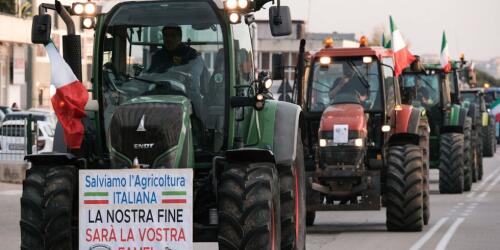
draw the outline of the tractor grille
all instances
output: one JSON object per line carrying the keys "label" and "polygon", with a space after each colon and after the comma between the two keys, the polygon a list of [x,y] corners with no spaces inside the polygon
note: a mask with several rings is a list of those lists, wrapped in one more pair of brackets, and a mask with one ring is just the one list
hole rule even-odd
{"label": "tractor grille", "polygon": [[[174,146],[178,144],[179,137],[182,125],[182,118],[183,114],[181,105],[175,104],[149,103],[137,104],[124,105],[117,108],[111,120],[110,129],[110,139],[111,145],[115,151],[132,161],[137,157],[140,164],[145,164],[152,166],[156,158]],[[115,158],[113,162],[117,162]]]}
{"label": "tractor grille", "polygon": [[328,146],[330,147],[321,148],[319,153],[320,155],[320,166],[322,167],[340,165],[356,165],[360,161],[363,156],[363,149],[358,147],[352,146]]}

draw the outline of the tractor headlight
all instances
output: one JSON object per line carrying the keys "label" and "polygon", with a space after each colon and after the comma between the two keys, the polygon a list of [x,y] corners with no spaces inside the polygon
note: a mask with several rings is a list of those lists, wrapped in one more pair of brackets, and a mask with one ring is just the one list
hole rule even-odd
{"label": "tractor headlight", "polygon": [[85,9],[84,4],[80,3],[73,3],[72,8],[73,13],[77,15],[79,15],[83,14],[83,13]]}
{"label": "tractor headlight", "polygon": [[391,130],[391,126],[389,125],[383,125],[381,129],[383,133],[384,132],[385,133],[390,131]]}
{"label": "tractor headlight", "polygon": [[320,64],[323,65],[327,65],[331,63],[331,57],[325,56],[323,57],[321,57],[320,60]]}
{"label": "tractor headlight", "polygon": [[328,141],[325,139],[320,139],[319,142],[319,146],[322,147],[326,147],[328,145]]}
{"label": "tractor headlight", "polygon": [[86,29],[90,29],[94,28],[95,24],[95,18],[93,17],[85,17],[84,19],[83,17],[82,23],[84,28]]}
{"label": "tractor headlight", "polygon": [[238,7],[241,9],[246,9],[248,6],[248,0],[238,0]]}
{"label": "tractor headlight", "polygon": [[238,1],[236,0],[226,0],[226,7],[228,10],[232,10],[236,9],[238,5]]}
{"label": "tractor headlight", "polygon": [[273,83],[272,79],[269,78],[264,81],[264,85],[265,89],[269,90],[271,88],[273,84]]}
{"label": "tractor headlight", "polygon": [[240,21],[240,14],[235,12],[231,13],[229,15],[229,21],[234,24],[239,23]]}
{"label": "tractor headlight", "polygon": [[84,10],[86,15],[92,16],[96,14],[96,7],[95,3],[90,2],[86,2],[84,6]]}
{"label": "tractor headlight", "polygon": [[358,147],[362,147],[364,143],[363,144],[363,139],[361,138],[356,138],[358,139],[354,139],[354,146]]}

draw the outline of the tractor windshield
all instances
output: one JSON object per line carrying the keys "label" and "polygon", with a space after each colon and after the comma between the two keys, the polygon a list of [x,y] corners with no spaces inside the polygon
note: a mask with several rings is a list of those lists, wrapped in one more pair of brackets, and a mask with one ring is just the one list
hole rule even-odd
{"label": "tractor windshield", "polygon": [[403,87],[405,92],[413,92],[415,95],[411,98],[413,106],[429,108],[440,105],[440,78],[438,74],[414,74],[410,73],[403,75]]}
{"label": "tractor windshield", "polygon": [[193,1],[162,2],[135,2],[131,4],[121,4],[116,10],[111,12],[106,24],[102,48],[102,74],[103,90],[106,125],[109,126],[109,120],[116,107],[134,98],[142,96],[175,95],[188,97],[192,104],[194,116],[205,125],[210,117],[209,110],[216,110],[221,119],[212,119],[216,124],[209,125],[219,129],[223,126],[224,104],[224,98],[219,96],[225,94],[225,71],[224,38],[221,23],[214,8],[209,2]]}
{"label": "tractor windshield", "polygon": [[330,64],[321,64],[319,60],[314,63],[309,81],[310,90],[309,97],[309,111],[314,112],[321,112],[333,103],[357,103],[362,104],[367,111],[382,111],[380,88],[379,64],[376,60],[370,63],[363,63],[363,58],[334,58]]}
{"label": "tractor windshield", "polygon": [[461,94],[460,96],[462,101],[467,101],[471,103],[478,103],[477,97],[478,99],[477,93],[473,92],[461,92]]}

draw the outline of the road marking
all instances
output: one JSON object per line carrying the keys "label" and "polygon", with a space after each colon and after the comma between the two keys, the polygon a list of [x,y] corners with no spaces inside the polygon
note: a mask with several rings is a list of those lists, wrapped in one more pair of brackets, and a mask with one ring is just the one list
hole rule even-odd
{"label": "road marking", "polygon": [[489,192],[484,192],[480,194],[477,198],[480,200],[484,198],[487,194]]}
{"label": "road marking", "polygon": [[440,228],[449,218],[447,217],[443,217],[424,235],[415,243],[413,245],[410,249],[411,250],[418,250],[435,234]]}
{"label": "road marking", "polygon": [[20,195],[22,194],[22,190],[5,190],[7,191],[2,191],[1,190],[0,195],[12,196],[16,195]]}
{"label": "road marking", "polygon": [[496,170],[489,175],[477,186],[476,190],[478,190],[483,187],[483,186],[487,184],[486,183],[498,173],[499,170],[500,172],[500,168],[497,168]]}
{"label": "road marking", "polygon": [[467,195],[467,198],[469,198],[473,197],[476,193],[477,192],[473,191]]}
{"label": "road marking", "polygon": [[460,217],[452,224],[443,237],[439,242],[435,250],[445,250],[449,242],[460,225],[466,219],[461,217]]}
{"label": "road marking", "polygon": [[500,181],[500,174],[486,189],[486,191],[491,191],[496,184]]}

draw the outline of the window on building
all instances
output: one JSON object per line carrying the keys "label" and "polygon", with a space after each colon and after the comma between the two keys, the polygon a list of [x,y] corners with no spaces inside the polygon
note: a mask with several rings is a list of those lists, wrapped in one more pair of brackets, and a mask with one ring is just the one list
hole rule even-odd
{"label": "window on building", "polygon": [[270,53],[268,52],[262,52],[261,55],[261,67],[259,67],[263,70],[267,70],[267,72],[270,68]]}

